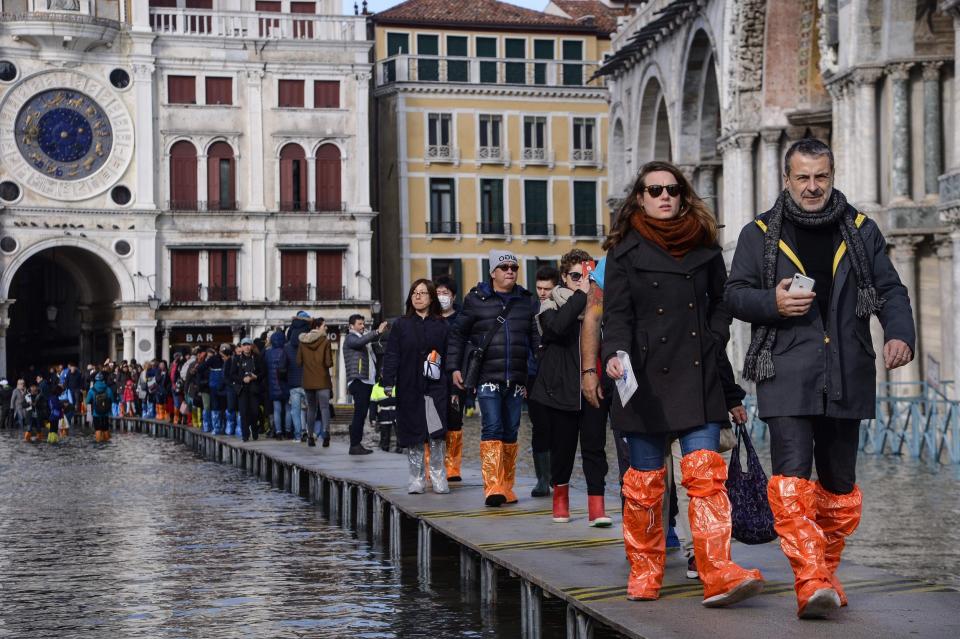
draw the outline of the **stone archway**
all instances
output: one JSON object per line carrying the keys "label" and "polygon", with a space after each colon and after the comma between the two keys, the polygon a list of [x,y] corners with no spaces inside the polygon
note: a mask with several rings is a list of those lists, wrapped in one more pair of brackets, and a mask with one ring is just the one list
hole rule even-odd
{"label": "stone archway", "polygon": [[660,82],[654,77],[649,79],[645,87],[640,103],[637,152],[638,167],[652,160],[671,160],[671,151],[672,147],[668,111]]}
{"label": "stone archway", "polygon": [[112,341],[119,322],[118,302],[123,298],[124,289],[110,265],[94,252],[74,245],[55,246],[40,249],[18,262],[3,279],[7,309],[5,345],[6,371],[9,376],[18,376],[31,368],[72,361],[82,365],[91,362],[101,362],[115,350]]}

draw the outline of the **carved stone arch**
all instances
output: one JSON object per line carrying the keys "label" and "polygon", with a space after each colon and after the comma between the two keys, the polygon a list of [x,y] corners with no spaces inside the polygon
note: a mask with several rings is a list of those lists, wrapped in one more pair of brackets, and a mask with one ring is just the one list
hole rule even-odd
{"label": "carved stone arch", "polygon": [[615,194],[625,187],[631,173],[630,165],[626,151],[626,141],[623,122],[619,114],[614,116],[611,128],[610,155],[611,181],[611,192]]}
{"label": "carved stone arch", "polygon": [[329,145],[335,146],[338,149],[341,159],[347,159],[347,150],[345,140],[338,138],[322,138],[317,140],[310,146],[304,148],[309,148],[308,153],[308,157],[315,157],[319,149],[324,146]]}
{"label": "carved stone arch", "polygon": [[722,104],[729,114],[724,126],[724,133],[744,129],[758,129],[760,124],[761,94],[763,82],[763,62],[765,46],[767,0],[727,0],[726,6],[725,39],[727,43],[725,62],[725,90]]}
{"label": "carved stone arch", "polygon": [[713,159],[716,155],[716,141],[719,136],[718,117],[720,112],[719,93],[717,85],[715,48],[709,34],[702,28],[691,31],[684,62],[680,100],[677,154],[677,161],[682,164],[697,164],[704,159]]}

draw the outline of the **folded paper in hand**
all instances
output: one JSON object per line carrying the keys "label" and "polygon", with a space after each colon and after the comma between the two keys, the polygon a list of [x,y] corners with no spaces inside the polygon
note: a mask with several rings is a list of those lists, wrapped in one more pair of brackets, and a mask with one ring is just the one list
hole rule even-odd
{"label": "folded paper in hand", "polygon": [[616,380],[616,385],[620,398],[622,406],[626,406],[638,388],[638,384],[633,370],[629,354],[621,350],[617,350],[617,356],[621,365],[623,372],[622,376]]}

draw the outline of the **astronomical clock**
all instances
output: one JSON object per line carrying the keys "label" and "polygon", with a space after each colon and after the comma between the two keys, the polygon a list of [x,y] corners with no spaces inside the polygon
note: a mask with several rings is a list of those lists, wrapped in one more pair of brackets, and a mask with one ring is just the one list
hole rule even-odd
{"label": "astronomical clock", "polygon": [[71,71],[52,71],[29,76],[9,90],[0,103],[0,158],[5,166],[6,177],[39,194],[55,200],[76,201],[90,198],[107,190],[123,177],[132,156],[134,141],[134,128],[127,109],[112,88],[92,77]]}

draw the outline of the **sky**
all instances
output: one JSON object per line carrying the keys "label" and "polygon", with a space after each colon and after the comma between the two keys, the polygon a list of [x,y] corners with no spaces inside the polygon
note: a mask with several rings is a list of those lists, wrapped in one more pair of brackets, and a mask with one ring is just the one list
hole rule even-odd
{"label": "sky", "polygon": [[[404,0],[368,0],[368,9],[373,12],[380,11],[399,4]],[[527,8],[538,10],[543,10],[548,3],[548,0],[505,0],[512,4]],[[354,0],[343,0],[343,9],[345,14],[353,14],[353,8]],[[450,0],[452,1],[469,2],[469,0]],[[361,0],[356,0],[359,7]]]}

